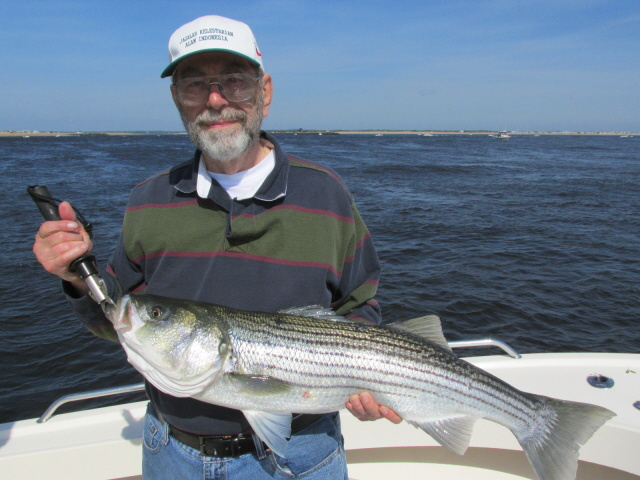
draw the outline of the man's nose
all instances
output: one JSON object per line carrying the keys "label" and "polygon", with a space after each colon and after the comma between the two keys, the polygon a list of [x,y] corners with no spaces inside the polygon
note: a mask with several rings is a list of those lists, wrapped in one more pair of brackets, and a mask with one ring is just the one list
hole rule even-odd
{"label": "man's nose", "polygon": [[224,96],[219,85],[215,83],[211,83],[209,86],[209,93],[208,97],[207,106],[217,110],[229,104],[229,102]]}

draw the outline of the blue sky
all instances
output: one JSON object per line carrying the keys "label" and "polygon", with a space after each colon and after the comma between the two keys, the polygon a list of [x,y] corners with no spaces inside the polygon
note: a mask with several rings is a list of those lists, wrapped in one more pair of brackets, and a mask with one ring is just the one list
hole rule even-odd
{"label": "blue sky", "polygon": [[403,1],[279,0],[274,1],[128,0],[77,1],[3,0],[0,4],[0,130],[114,131],[127,130],[179,130],[183,128],[170,97],[168,82],[159,75],[168,62],[168,38],[177,27],[201,15],[219,14],[249,23],[256,35],[267,70],[274,78],[275,96],[265,129],[483,129],[581,131],[640,131],[640,3],[636,0],[492,0]]}

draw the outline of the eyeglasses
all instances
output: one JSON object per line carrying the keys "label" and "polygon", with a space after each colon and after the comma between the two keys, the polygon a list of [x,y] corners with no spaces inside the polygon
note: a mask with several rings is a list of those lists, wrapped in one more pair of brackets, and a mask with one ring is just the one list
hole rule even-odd
{"label": "eyeglasses", "polygon": [[207,103],[210,92],[211,85],[218,85],[221,95],[228,100],[234,102],[239,102],[249,100],[253,95],[260,76],[256,77],[246,73],[235,73],[225,75],[189,77],[178,80],[171,86],[177,90],[177,98],[182,105],[189,106],[196,106],[203,105]]}

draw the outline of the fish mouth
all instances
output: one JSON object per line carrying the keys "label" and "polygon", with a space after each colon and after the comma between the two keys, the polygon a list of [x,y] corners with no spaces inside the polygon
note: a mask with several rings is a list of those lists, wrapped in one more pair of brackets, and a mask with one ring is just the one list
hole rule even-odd
{"label": "fish mouth", "polygon": [[116,308],[115,317],[112,321],[115,330],[120,333],[125,333],[131,331],[132,327],[131,321],[131,317],[134,313],[133,305],[128,295],[123,297]]}

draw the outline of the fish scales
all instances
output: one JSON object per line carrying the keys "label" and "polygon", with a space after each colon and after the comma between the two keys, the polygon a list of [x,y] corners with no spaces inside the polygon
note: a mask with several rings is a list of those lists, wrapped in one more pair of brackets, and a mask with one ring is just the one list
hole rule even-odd
{"label": "fish scales", "polygon": [[[228,319],[230,334],[246,340],[246,349],[239,345],[233,349],[244,370],[259,374],[268,373],[284,379],[297,386],[318,389],[330,389],[341,388],[353,393],[366,389],[388,395],[389,388],[398,389],[393,394],[416,399],[421,394],[443,394],[443,386],[452,393],[443,398],[460,401],[470,408],[488,407],[497,411],[499,415],[512,415],[514,421],[527,422],[532,418],[535,405],[526,396],[512,395],[513,389],[499,380],[486,375],[477,375],[469,364],[456,375],[451,374],[451,354],[435,346],[426,346],[423,340],[374,326],[288,316],[251,315]],[[274,342],[274,329],[277,325],[279,342],[287,346],[282,352],[273,352],[266,358],[281,360],[278,364],[266,364],[258,360],[266,357],[253,349],[262,341],[265,353]],[[465,385],[472,374],[476,385],[484,385],[483,395],[472,394]],[[510,400],[508,410],[502,407],[506,398]],[[413,381],[408,384],[399,382],[399,378]],[[320,377],[325,384],[313,385]],[[389,358],[389,349],[397,353]],[[426,366],[431,367],[425,375]],[[369,373],[366,377],[359,372]],[[380,389],[381,383],[386,389]]]}
{"label": "fish scales", "polygon": [[278,455],[284,456],[291,427],[291,413],[322,413],[342,409],[350,394],[371,391],[379,403],[389,406],[407,421],[423,430],[452,452],[462,454],[467,449],[475,419],[484,418],[508,427],[520,442],[539,480],[570,480],[575,478],[579,448],[615,413],[597,406],[554,399],[520,391],[490,374],[456,357],[447,347],[437,318],[422,317],[391,326],[375,326],[340,318],[315,306],[282,313],[243,312],[214,305],[143,295],[121,297],[110,316],[129,360],[151,383],[164,392],[179,397],[191,397],[207,402],[241,410],[256,433]]}
{"label": "fish scales", "polygon": [[[515,411],[519,421],[531,419],[531,405],[518,407],[519,397],[511,395],[510,411],[501,408],[505,398],[513,389],[504,387],[501,382],[462,368],[462,364],[452,363],[453,355],[434,345],[426,345],[423,339],[375,326],[286,315],[273,315],[257,313],[230,315],[226,309],[220,309],[218,315],[221,323],[225,324],[234,356],[233,368],[246,374],[273,375],[301,389],[298,398],[305,399],[293,405],[296,411],[312,413],[323,407],[322,400],[326,399],[333,408],[340,408],[343,398],[365,389],[379,393],[380,400],[390,404],[397,403],[397,397],[416,399],[426,395],[438,396],[436,402],[455,401],[472,409],[486,407],[497,411],[497,415],[510,414]],[[473,374],[474,382],[483,383],[487,386],[482,396],[471,394],[466,386]],[[398,412],[409,416],[412,412],[411,406],[396,405]],[[457,367],[460,371],[456,376],[451,367]],[[399,383],[399,377],[410,383]],[[279,357],[280,363],[272,362]],[[266,364],[263,359],[272,360]]]}
{"label": "fish scales", "polygon": [[[362,357],[362,352],[370,352],[373,346],[382,342],[362,342],[371,336],[352,328],[351,324],[336,322],[329,322],[329,326],[338,326],[337,330],[327,331],[327,326],[315,319],[300,319],[283,316],[275,320],[242,317],[229,319],[230,337],[235,335],[245,339],[246,346],[235,344],[233,349],[238,359],[238,363],[243,365],[246,372],[255,368],[254,373],[265,373],[260,367],[269,367],[272,374],[279,368],[280,377],[297,385],[308,385],[310,381],[315,382],[319,377],[334,378],[331,385],[316,385],[315,388],[327,388],[345,383],[342,379],[352,379],[351,391],[355,391],[359,388],[371,386],[371,383],[362,383],[354,388],[353,380],[365,382],[384,381],[388,387],[394,385],[401,387],[397,382],[398,371],[389,370],[385,363],[379,363],[384,368],[376,368],[366,371],[370,374],[367,378],[359,374],[362,365],[368,363],[370,359],[360,358],[360,362],[354,363],[354,358]],[[282,362],[277,365],[255,360],[266,358],[251,349],[256,343],[272,344],[274,340],[271,324],[276,324],[280,327],[278,331],[279,341],[282,345],[267,357],[271,361],[276,357],[281,357]],[[292,367],[293,360],[296,368]]]}

